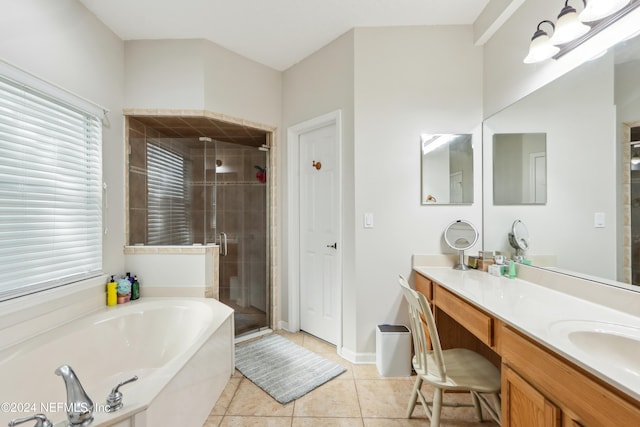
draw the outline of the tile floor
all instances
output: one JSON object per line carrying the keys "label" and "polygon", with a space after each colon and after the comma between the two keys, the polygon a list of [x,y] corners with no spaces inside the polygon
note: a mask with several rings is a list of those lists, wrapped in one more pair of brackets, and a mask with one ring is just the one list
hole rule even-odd
{"label": "tile floor", "polygon": [[[284,427],[404,427],[429,425],[428,420],[421,406],[417,405],[412,419],[403,418],[416,376],[385,378],[379,375],[375,365],[354,365],[338,356],[334,346],[305,333],[292,334],[281,331],[277,333],[320,355],[343,365],[347,371],[304,396],[285,405],[280,404],[237,371],[219,399],[203,427],[263,426]],[[443,408],[441,427],[492,427],[497,426],[486,414],[484,423],[477,422],[473,408]],[[445,399],[470,402],[469,394],[455,394],[445,395]]]}

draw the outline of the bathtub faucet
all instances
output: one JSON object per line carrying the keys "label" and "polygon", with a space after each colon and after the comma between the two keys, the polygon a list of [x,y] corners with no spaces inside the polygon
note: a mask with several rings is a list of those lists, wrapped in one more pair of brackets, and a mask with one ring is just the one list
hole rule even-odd
{"label": "bathtub faucet", "polygon": [[62,365],[55,370],[55,374],[61,376],[65,383],[67,394],[67,405],[66,409],[69,423],[69,427],[84,427],[89,425],[93,420],[94,403],[89,397],[83,388],[78,378],[72,368],[67,365]]}

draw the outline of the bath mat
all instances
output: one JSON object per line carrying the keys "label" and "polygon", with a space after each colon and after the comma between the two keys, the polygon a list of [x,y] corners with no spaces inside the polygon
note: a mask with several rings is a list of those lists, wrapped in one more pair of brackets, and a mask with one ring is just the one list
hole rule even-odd
{"label": "bath mat", "polygon": [[278,335],[271,335],[236,347],[235,356],[236,368],[245,376],[279,402],[285,404],[302,396],[346,371],[345,367],[326,359]]}

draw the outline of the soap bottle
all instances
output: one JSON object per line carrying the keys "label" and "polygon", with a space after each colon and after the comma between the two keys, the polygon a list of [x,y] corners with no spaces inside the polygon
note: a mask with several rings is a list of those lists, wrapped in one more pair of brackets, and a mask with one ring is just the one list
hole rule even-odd
{"label": "soap bottle", "polygon": [[516,276],[516,269],[515,262],[514,260],[510,260],[509,263],[508,275],[510,279],[514,279]]}
{"label": "soap bottle", "polygon": [[112,275],[110,280],[111,281],[107,283],[107,306],[115,306],[117,303],[117,283],[116,283],[113,275]]}
{"label": "soap bottle", "polygon": [[139,299],[140,295],[139,283],[138,280],[137,276],[134,276],[134,279],[131,290],[131,300],[135,300]]}
{"label": "soap bottle", "polygon": [[130,272],[128,272],[127,271],[125,279],[126,278],[133,286],[134,281],[134,277],[132,277]]}

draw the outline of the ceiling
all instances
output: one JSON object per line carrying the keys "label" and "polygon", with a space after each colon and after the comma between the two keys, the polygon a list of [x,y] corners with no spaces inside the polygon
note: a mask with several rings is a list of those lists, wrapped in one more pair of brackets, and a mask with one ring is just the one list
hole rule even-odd
{"label": "ceiling", "polygon": [[462,25],[473,24],[490,0],[79,0],[119,37],[124,40],[159,39],[207,39],[236,53],[280,71],[290,67],[354,27],[425,25]]}

